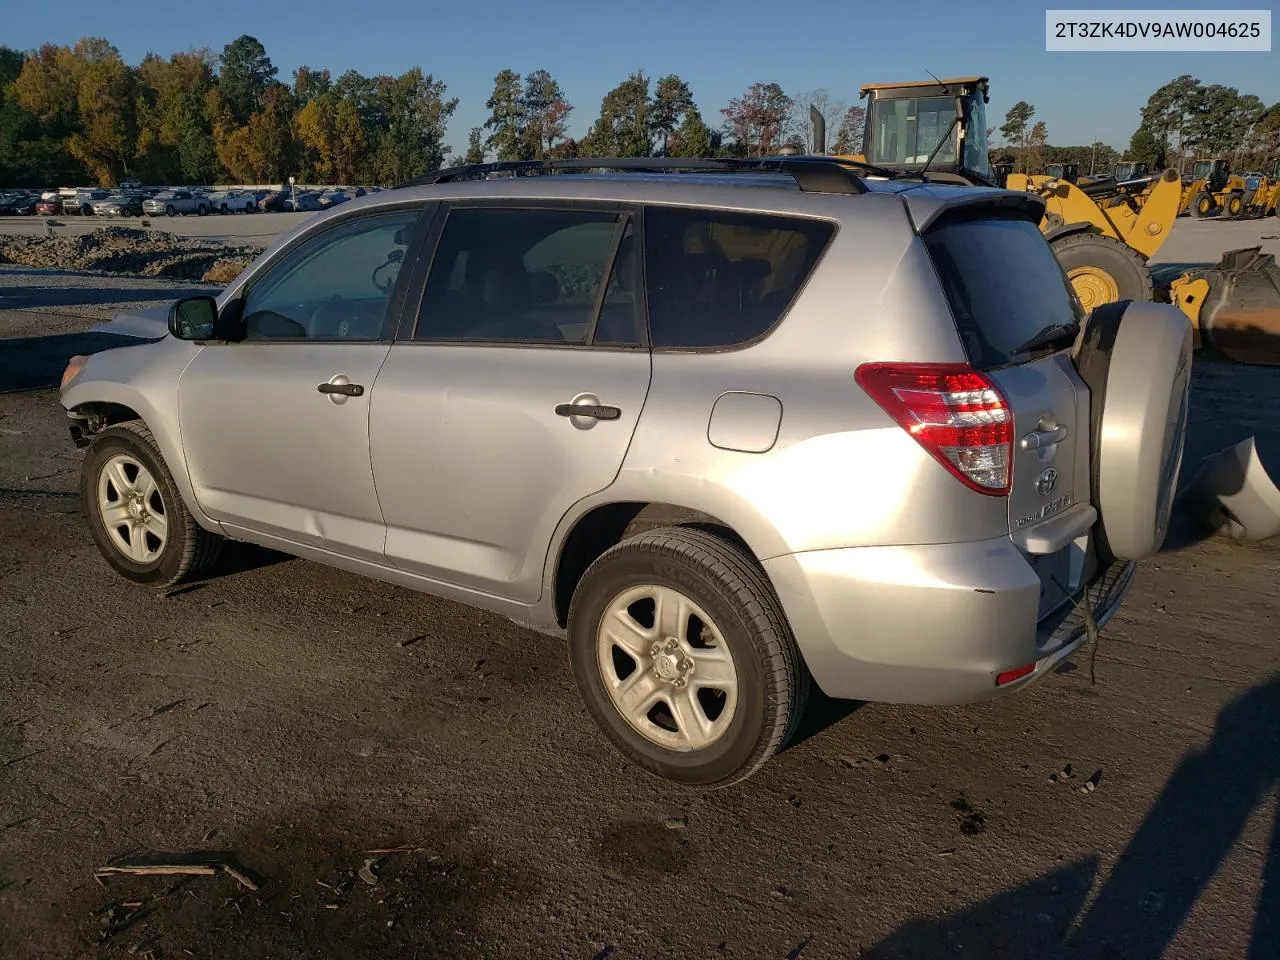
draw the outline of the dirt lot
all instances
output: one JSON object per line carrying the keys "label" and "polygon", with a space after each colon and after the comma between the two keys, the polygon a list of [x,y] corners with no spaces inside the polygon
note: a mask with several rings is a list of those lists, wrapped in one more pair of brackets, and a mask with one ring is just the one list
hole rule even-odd
{"label": "dirt lot", "polygon": [[[1175,530],[1163,554],[1144,564],[1130,601],[1101,637],[1093,686],[1086,655],[1022,695],[975,707],[936,709],[818,703],[800,742],[746,783],[712,795],[690,795],[623,764],[588,722],[559,643],[478,612],[256,549],[237,549],[213,579],[161,596],[115,579],[93,549],[75,494],[81,454],[70,444],[52,386],[67,355],[83,351],[88,326],[118,308],[180,296],[172,281],[136,281],[0,267],[0,471],[0,958],[572,957],[909,958],[1268,958],[1280,955],[1280,544],[1239,545]],[[1280,371],[1198,364],[1188,461],[1250,433],[1280,444]],[[229,877],[94,879],[94,868],[129,852],[232,852],[260,887],[249,891]],[[1071,779],[1050,782],[1069,763]]]}

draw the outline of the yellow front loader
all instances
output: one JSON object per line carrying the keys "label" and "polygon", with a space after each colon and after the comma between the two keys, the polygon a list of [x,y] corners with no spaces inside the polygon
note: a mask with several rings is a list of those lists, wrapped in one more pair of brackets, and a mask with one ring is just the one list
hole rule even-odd
{"label": "yellow front loader", "polygon": [[[1030,176],[992,167],[986,136],[989,78],[976,76],[941,80],[872,84],[861,87],[861,97],[869,100],[861,153],[843,158],[883,168],[895,175],[916,175],[934,181],[1034,191],[1046,198],[1046,213],[1040,225],[1086,310],[1116,300],[1167,299],[1190,317],[1200,343],[1239,362],[1280,365],[1280,268],[1257,248],[1230,252],[1213,268],[1187,271],[1157,292],[1148,261],[1166,241],[1179,213],[1208,186],[1217,186],[1229,213],[1234,184],[1224,162],[1210,160],[1201,171],[1204,183],[1188,194],[1176,171],[1130,176],[1139,169],[1118,164],[1111,177],[1083,184],[1060,177]],[[825,154],[825,126],[814,110],[815,154]]]}
{"label": "yellow front loader", "polygon": [[1222,158],[1196,159],[1190,176],[1183,179],[1182,201],[1178,214],[1188,213],[1197,218],[1204,218],[1224,213],[1229,217],[1238,217],[1244,212],[1246,185],[1244,178],[1230,172],[1228,161]]}

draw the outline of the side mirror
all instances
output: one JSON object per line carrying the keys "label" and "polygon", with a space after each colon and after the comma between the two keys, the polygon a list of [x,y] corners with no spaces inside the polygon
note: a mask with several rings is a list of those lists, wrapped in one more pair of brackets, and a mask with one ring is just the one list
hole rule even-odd
{"label": "side mirror", "polygon": [[177,301],[170,309],[168,320],[168,332],[177,339],[193,341],[214,339],[217,320],[217,302],[212,296],[196,296]]}

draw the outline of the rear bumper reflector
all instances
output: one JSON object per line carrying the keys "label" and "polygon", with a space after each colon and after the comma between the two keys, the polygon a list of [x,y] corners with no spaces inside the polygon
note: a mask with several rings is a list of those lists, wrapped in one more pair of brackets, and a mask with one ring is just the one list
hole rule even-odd
{"label": "rear bumper reflector", "polygon": [[997,675],[996,680],[996,686],[1002,686],[1022,678],[1034,672],[1036,668],[1035,662],[1017,668],[1003,672]]}

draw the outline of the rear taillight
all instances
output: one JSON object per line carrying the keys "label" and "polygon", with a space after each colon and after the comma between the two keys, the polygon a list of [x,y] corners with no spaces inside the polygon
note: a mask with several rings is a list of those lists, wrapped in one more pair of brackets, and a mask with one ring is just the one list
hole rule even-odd
{"label": "rear taillight", "polygon": [[991,379],[963,364],[899,363],[869,363],[859,366],[854,374],[859,385],[901,426],[959,480],[980,493],[998,496],[1008,495],[1011,481],[1013,415],[1004,397]]}

